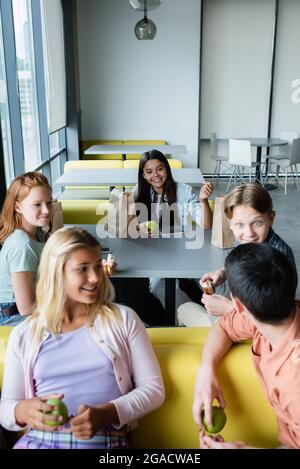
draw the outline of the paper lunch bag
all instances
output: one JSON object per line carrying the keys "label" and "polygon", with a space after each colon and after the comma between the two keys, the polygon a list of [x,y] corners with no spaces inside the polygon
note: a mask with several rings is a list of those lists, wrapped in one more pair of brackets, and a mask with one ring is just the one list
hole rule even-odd
{"label": "paper lunch bag", "polygon": [[133,192],[125,192],[120,189],[113,189],[110,193],[110,199],[108,215],[108,232],[119,238],[126,238],[128,235],[128,226],[131,220],[136,217],[134,209],[134,196]]}
{"label": "paper lunch bag", "polygon": [[223,249],[230,248],[234,246],[236,241],[232,232],[229,225],[229,222],[224,212],[224,208],[225,196],[217,196],[215,199],[213,217],[212,229],[211,244],[219,248]]}
{"label": "paper lunch bag", "polygon": [[53,233],[64,226],[63,215],[62,207],[61,202],[55,201],[53,201],[52,206],[52,228],[51,233]]}

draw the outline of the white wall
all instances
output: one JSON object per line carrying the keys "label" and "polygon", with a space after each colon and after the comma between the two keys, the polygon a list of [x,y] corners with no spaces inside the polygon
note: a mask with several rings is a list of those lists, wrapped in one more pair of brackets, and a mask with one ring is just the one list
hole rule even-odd
{"label": "white wall", "polygon": [[157,27],[157,37],[152,41],[138,41],[134,34],[134,26],[143,15],[132,8],[127,0],[77,0],[80,89],[82,117],[82,139],[106,138],[113,139],[164,139],[173,144],[186,144],[189,154],[181,157],[185,164],[190,167],[197,166],[199,87],[200,11],[201,0],[165,0],[159,8],[148,12],[149,18],[153,20]]}
{"label": "white wall", "polygon": [[[202,41],[203,47],[201,97],[201,138],[208,138],[212,132],[216,132],[219,138],[238,137],[267,137],[269,94],[271,75],[271,61],[275,5],[274,0],[214,0],[204,0],[203,7],[203,36]],[[210,157],[210,149],[208,143],[202,143],[200,149],[200,165],[203,172],[210,172],[213,166]],[[222,148],[221,153],[226,153],[226,148]]]}
{"label": "white wall", "polygon": [[[299,0],[286,0],[279,3],[278,36],[278,44],[276,54],[274,84],[274,100],[272,120],[272,135],[277,136],[284,131],[288,131],[297,132],[300,136],[300,102],[293,102],[292,97],[292,93],[296,90],[292,86],[293,81],[300,78],[300,60],[299,56],[300,34],[300,4]],[[298,81],[298,90],[300,85]]]}
{"label": "white wall", "polygon": [[[134,25],[142,17],[142,13],[134,10],[127,0],[77,0],[78,10],[78,38],[83,139],[103,138],[120,139],[166,139],[170,144],[186,144],[189,154],[182,158],[186,166],[197,166],[199,81],[200,16],[201,0],[164,0],[159,8],[148,13],[159,29],[154,41],[138,41],[134,35]],[[275,0],[203,0],[203,37],[201,99],[201,138],[208,138],[211,132],[216,131],[219,137],[266,137],[267,133]],[[292,103],[292,80],[300,78],[298,45],[300,38],[300,0],[285,0],[280,2],[279,9],[277,55],[275,70],[272,136],[277,137],[285,130],[300,132],[300,103]],[[200,144],[200,167],[205,174],[211,172],[213,167],[208,141]],[[227,144],[220,146],[223,154],[227,153]]]}

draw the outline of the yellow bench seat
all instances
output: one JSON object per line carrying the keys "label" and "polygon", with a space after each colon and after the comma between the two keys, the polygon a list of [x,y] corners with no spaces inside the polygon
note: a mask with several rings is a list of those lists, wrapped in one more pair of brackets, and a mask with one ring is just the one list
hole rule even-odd
{"label": "yellow bench seat", "polygon": [[[199,448],[199,430],[192,417],[192,407],[194,383],[208,329],[204,328],[155,328],[147,330],[161,367],[166,390],[166,400],[160,408],[140,419],[138,427],[129,433],[132,448],[183,448]],[[221,433],[227,441],[243,441],[250,445],[263,448],[270,448],[278,446],[276,417],[263,392],[255,371],[250,352],[251,345],[246,343],[233,346],[223,360],[219,370],[219,378],[227,403],[226,411],[227,422]],[[0,326],[0,383],[2,379],[6,343],[11,327]]]}

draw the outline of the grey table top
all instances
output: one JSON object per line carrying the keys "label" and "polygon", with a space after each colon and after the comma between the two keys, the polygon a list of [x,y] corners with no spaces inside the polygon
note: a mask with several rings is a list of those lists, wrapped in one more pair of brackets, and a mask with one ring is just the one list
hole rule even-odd
{"label": "grey table top", "polygon": [[262,147],[266,147],[279,146],[288,144],[289,143],[285,140],[284,140],[277,138],[250,138],[247,140],[249,140],[252,146]]}
{"label": "grey table top", "polygon": [[[56,180],[55,183],[59,186],[80,186],[121,185],[136,184],[138,179],[138,169],[70,169]],[[184,183],[197,185],[203,183],[204,179],[200,169],[198,168],[182,168],[178,169],[171,169],[173,177],[176,182],[184,182]]]}
{"label": "grey table top", "polygon": [[[211,230],[205,230],[203,247],[195,249],[187,249],[186,243],[187,239],[169,238],[155,238],[147,239],[143,238],[133,239],[116,239],[108,238],[100,240],[102,245],[110,248],[118,265],[118,269],[116,277],[135,277],[140,278],[144,277],[169,278],[200,278],[203,274],[224,266],[223,265],[229,250],[222,250],[210,244]],[[96,232],[96,225],[82,225],[82,227],[97,237]]]}
{"label": "grey table top", "polygon": [[[255,146],[265,147],[278,146],[287,145],[288,141],[278,138],[261,138],[241,137],[236,138],[237,139],[249,140],[252,146]],[[228,142],[230,137],[228,138],[217,138],[217,141],[220,142],[225,143],[223,142]],[[203,142],[210,142],[210,138],[201,138],[200,141]]]}
{"label": "grey table top", "polygon": [[165,154],[179,155],[188,153],[185,145],[157,145],[153,144],[149,145],[144,144],[144,145],[124,145],[94,145],[85,150],[84,154],[88,155],[99,154],[141,154],[147,151],[152,151],[150,150],[156,149],[160,151]]}

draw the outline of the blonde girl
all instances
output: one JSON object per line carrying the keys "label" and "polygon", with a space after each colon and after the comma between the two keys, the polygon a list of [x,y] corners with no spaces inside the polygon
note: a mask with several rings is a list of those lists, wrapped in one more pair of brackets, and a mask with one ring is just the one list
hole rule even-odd
{"label": "blonde girl", "polygon": [[[164,399],[164,389],[160,369],[144,326],[132,309],[112,303],[114,292],[111,282],[103,272],[101,257],[101,247],[97,240],[87,232],[78,228],[62,228],[53,234],[46,243],[40,262],[35,311],[33,315],[14,329],[8,343],[0,412],[1,424],[8,429],[18,431],[26,426],[28,431],[17,444],[16,448],[91,449],[128,447],[127,431],[134,427],[136,420],[161,405]],[[61,426],[61,418],[44,414],[54,408],[45,402],[49,397],[64,398],[70,417],[67,425]],[[48,425],[50,418],[54,426]]]}
{"label": "blonde girl", "polygon": [[0,217],[0,243],[2,247],[0,254],[0,325],[7,324],[11,325],[21,320],[25,316],[31,313],[34,305],[35,297],[34,293],[37,269],[47,233],[41,229],[47,227],[49,232],[51,226],[52,204],[52,190],[46,177],[39,172],[29,172],[15,178],[8,189]]}

